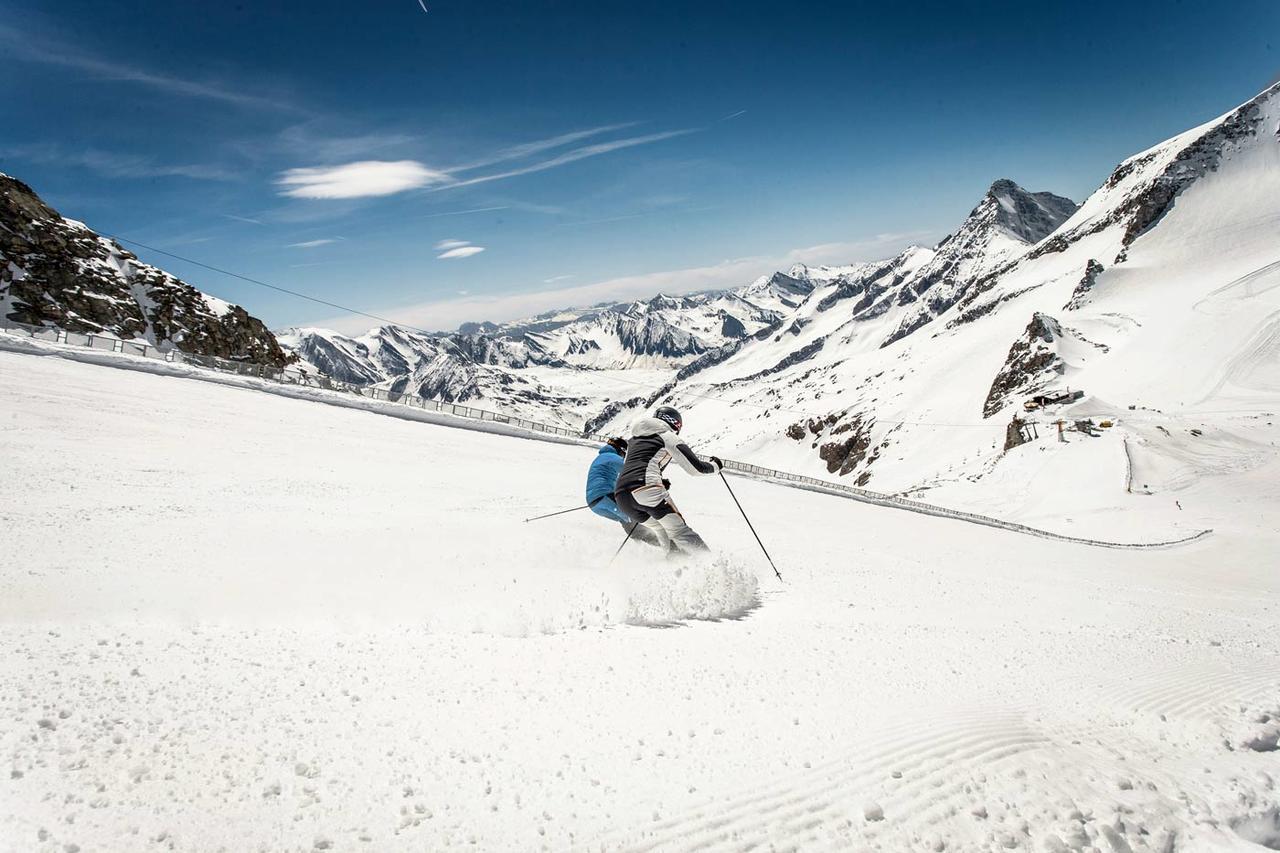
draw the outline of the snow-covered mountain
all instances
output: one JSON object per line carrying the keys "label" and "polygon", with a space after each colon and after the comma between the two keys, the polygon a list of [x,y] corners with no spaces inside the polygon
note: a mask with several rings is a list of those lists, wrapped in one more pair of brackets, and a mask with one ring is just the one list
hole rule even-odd
{"label": "snow-covered mountain", "polygon": [[98,235],[82,223],[67,219],[45,204],[27,184],[0,173],[0,316],[25,324],[56,327],[75,332],[107,333],[126,340],[140,339],[159,347],[173,346],[185,352],[276,366],[285,365],[290,359],[264,324],[241,308],[201,292],[164,271],[144,263],[114,241]]}
{"label": "snow-covered mountain", "polygon": [[[912,246],[891,259],[830,267],[796,266],[733,289],[557,311],[515,322],[466,324],[455,332],[433,334],[388,325],[354,337],[319,329],[286,329],[277,341],[242,310],[206,296],[45,207],[26,186],[5,178],[1,282],[4,313],[16,319],[173,341],[183,348],[279,363],[287,359],[345,381],[544,419],[587,431],[621,431],[638,411],[665,401],[681,406],[701,442],[761,464],[908,493],[940,488],[962,502],[965,484],[998,477],[1020,427],[1008,424],[1030,398],[1084,390],[1084,399],[1036,411],[1041,423],[1089,415],[1120,422],[1126,472],[1176,480],[1176,454],[1161,444],[1182,421],[1208,408],[1250,412],[1275,400],[1280,307],[1280,96],[1276,85],[1235,110],[1125,160],[1083,204],[997,179],[955,231],[933,247]],[[1054,451],[1065,471],[1079,460]]]}
{"label": "snow-covered mountain", "polygon": [[[685,367],[675,381],[634,408],[670,402],[685,409],[685,421],[704,441],[772,467],[869,483],[882,490],[907,491],[945,486],[957,494],[972,480],[992,473],[1004,457],[1004,426],[1030,396],[1047,391],[1084,389],[1083,401],[1050,409],[1049,418],[1091,415],[1119,420],[1126,448],[1119,464],[1168,471],[1178,463],[1166,437],[1205,410],[1253,411],[1275,405],[1280,371],[1280,87],[1274,86],[1241,107],[1126,160],[1079,208],[1067,200],[998,180],[958,230],[931,249],[911,248],[896,257],[823,278],[769,337],[738,341]],[[619,430],[635,410],[615,410],[594,426]],[[1234,458],[1248,458],[1247,440],[1226,439]],[[1068,470],[1074,458],[1069,451],[1056,463]]]}
{"label": "snow-covered mountain", "polygon": [[[1043,451],[1064,477],[1085,463],[1079,446],[1041,441],[1031,449],[1016,447],[1022,429],[1010,421],[1030,398],[1083,390],[1083,399],[1036,410],[1028,435],[1053,436],[1057,419],[1104,418],[1119,424],[1096,447],[1123,476],[1173,481],[1182,449],[1165,440],[1208,406],[1253,410],[1277,402],[1265,393],[1280,388],[1274,357],[1280,308],[1280,232],[1280,99],[1274,86],[1240,108],[1126,160],[1083,204],[997,179],[955,231],[931,248],[915,246],[882,261],[818,268],[797,266],[733,290],[555,312],[512,324],[477,324],[452,335],[418,337],[382,328],[348,344],[327,333],[285,334],[284,342],[317,367],[361,381],[525,412],[542,405],[587,431],[621,432],[639,411],[664,402],[680,406],[698,443],[759,464],[910,494],[933,489],[940,499],[962,505],[974,483],[1002,483],[1008,456]],[[1226,437],[1230,457],[1249,458],[1248,441]]]}
{"label": "snow-covered mountain", "polygon": [[660,294],[647,300],[557,311],[510,323],[467,323],[456,332],[429,333],[388,324],[353,337],[318,328],[290,328],[277,333],[282,346],[299,357],[303,366],[348,382],[534,416],[548,408],[577,427],[621,396],[625,401],[653,391],[671,379],[678,369],[729,344],[776,328],[785,314],[799,306],[814,287],[802,266],[790,274],[775,273],[740,289],[671,296]]}
{"label": "snow-covered mountain", "polygon": [[342,381],[449,402],[466,403],[532,417],[552,411],[580,421],[579,408],[591,406],[591,400],[542,383],[528,368],[539,365],[571,373],[569,366],[532,340],[501,337],[485,332],[431,334],[386,325],[354,338],[323,329],[293,328],[278,332],[279,343],[298,356],[300,365]]}
{"label": "snow-covered mountain", "polygon": [[[703,353],[774,326],[813,289],[810,280],[777,273],[738,290],[705,292],[681,296],[658,295],[646,300],[562,310],[503,324],[484,322],[463,324],[456,332],[430,333],[393,326],[376,328],[358,339],[362,344],[333,346],[337,340],[355,340],[321,329],[290,329],[281,334],[287,345],[318,368],[352,382],[380,382],[406,375],[410,364],[443,353],[465,363],[520,369],[534,364],[599,369],[668,369],[682,366]],[[389,359],[379,341],[389,337],[397,342]]]}

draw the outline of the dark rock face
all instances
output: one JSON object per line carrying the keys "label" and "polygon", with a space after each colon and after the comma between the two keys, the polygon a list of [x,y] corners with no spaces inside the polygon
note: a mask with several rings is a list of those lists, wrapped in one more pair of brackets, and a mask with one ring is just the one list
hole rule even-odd
{"label": "dark rock face", "polygon": [[702,371],[725,361],[742,349],[744,341],[740,340],[731,342],[707,352],[679,370],[676,375],[676,380],[682,381]]}
{"label": "dark rock face", "polygon": [[292,361],[265,325],[241,308],[209,297],[170,274],[139,261],[135,255],[80,224],[63,218],[22,182],[0,174],[0,304],[9,320],[31,325],[55,327],[78,333],[107,333],[125,339],[144,339],[160,348],[171,346],[185,352],[277,367]]}
{"label": "dark rock face", "polygon": [[721,328],[721,334],[727,338],[736,339],[746,337],[747,333],[746,328],[742,322],[733,316],[726,314],[723,318]]}
{"label": "dark rock face", "polygon": [[[550,366],[564,366],[564,362],[556,356],[550,353],[539,343],[527,336],[515,340],[482,333],[456,333],[437,337],[439,351],[466,363],[521,368],[534,364]],[[423,341],[420,335],[416,340]]]}
{"label": "dark rock face", "polygon": [[[843,476],[851,472],[866,458],[871,442],[871,431],[874,421],[865,421],[861,415],[854,415],[848,419],[840,421],[831,428],[829,434],[834,440],[822,444],[819,449],[819,456],[827,465],[828,472]],[[859,477],[859,484],[865,483],[870,477]],[[846,436],[841,438],[833,438],[840,435]]]}
{"label": "dark rock face", "polygon": [[369,351],[363,344],[353,344],[363,357],[359,359],[352,359],[332,341],[320,335],[311,335],[303,338],[296,350],[298,355],[313,365],[324,374],[338,380],[358,385],[371,385],[381,380],[382,376],[368,364]]}
{"label": "dark rock face", "polygon": [[787,304],[798,304],[801,299],[813,290],[814,286],[812,282],[806,279],[797,278],[780,271],[773,273],[768,282],[768,286],[781,296]]}
{"label": "dark rock face", "polygon": [[1053,343],[1062,336],[1062,329],[1057,320],[1037,311],[1026,328],[1025,334],[1011,346],[1004,365],[994,379],[984,404],[983,418],[997,414],[1015,393],[1025,393],[1043,387],[1065,370],[1065,366]]}
{"label": "dark rock face", "polygon": [[[812,436],[812,447],[817,449],[819,458],[826,463],[828,472],[846,476],[865,461],[869,466],[879,456],[879,447],[867,455],[871,447],[871,432],[875,422],[873,418],[847,412],[832,413],[820,418],[812,418],[791,424],[784,430],[787,437],[800,442]],[[870,480],[870,472],[864,470],[856,480],[857,485],[863,485]]]}
{"label": "dark rock face", "polygon": [[840,279],[834,291],[819,301],[816,307],[819,312],[828,310],[839,302],[856,297],[863,297],[851,310],[855,315],[869,307],[871,303],[889,288],[882,286],[877,287],[875,283],[894,268],[899,259],[895,258],[860,275],[847,276]]}
{"label": "dark rock face", "polygon": [[788,328],[787,332],[793,336],[798,336],[803,329],[811,322],[809,318],[797,317]]}
{"label": "dark rock face", "polygon": [[1079,205],[1070,199],[1047,192],[1028,192],[1009,179],[999,179],[990,186],[989,194],[997,203],[994,220],[996,225],[1029,244],[1037,243],[1049,235],[1075,212]]}
{"label": "dark rock face", "polygon": [[583,436],[589,436],[622,412],[640,406],[646,402],[644,398],[639,396],[623,401],[614,401],[605,406],[599,414],[587,420],[583,428]]}
{"label": "dark rock face", "polygon": [[1074,310],[1083,307],[1089,300],[1090,294],[1096,282],[1097,276],[1106,270],[1096,259],[1089,259],[1082,278],[1075,288],[1069,302],[1064,306],[1064,310]]}
{"label": "dark rock face", "polygon": [[677,357],[700,354],[706,351],[706,346],[693,335],[670,324],[657,314],[646,313],[638,317],[621,316],[616,319],[616,333],[624,348],[630,353],[645,356]]}
{"label": "dark rock face", "polygon": [[735,381],[746,382],[777,373],[802,362],[813,358],[825,347],[826,336],[819,338],[787,355],[772,367]]}

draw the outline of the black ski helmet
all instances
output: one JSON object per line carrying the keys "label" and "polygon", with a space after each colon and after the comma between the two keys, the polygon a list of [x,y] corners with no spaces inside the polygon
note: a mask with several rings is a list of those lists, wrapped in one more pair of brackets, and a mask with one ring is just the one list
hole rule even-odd
{"label": "black ski helmet", "polygon": [[662,406],[655,411],[654,417],[668,424],[675,432],[679,433],[682,427],[682,419],[678,410],[670,406]]}

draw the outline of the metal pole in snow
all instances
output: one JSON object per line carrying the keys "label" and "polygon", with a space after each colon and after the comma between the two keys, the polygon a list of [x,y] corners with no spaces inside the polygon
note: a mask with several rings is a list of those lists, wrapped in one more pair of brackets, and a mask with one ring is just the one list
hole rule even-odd
{"label": "metal pole in snow", "polygon": [[722,470],[720,476],[736,505],[757,541],[770,565],[778,579],[782,581],[782,576],[767,551],[753,525],[746,514],[724,475]]}
{"label": "metal pole in snow", "polygon": [[533,521],[556,516],[588,508],[589,505],[586,504],[569,509],[524,519],[526,523]]}
{"label": "metal pole in snow", "polygon": [[633,534],[640,524],[640,522],[634,522],[627,534],[627,536],[617,550],[607,565],[607,567],[612,565],[621,551],[630,540]]}

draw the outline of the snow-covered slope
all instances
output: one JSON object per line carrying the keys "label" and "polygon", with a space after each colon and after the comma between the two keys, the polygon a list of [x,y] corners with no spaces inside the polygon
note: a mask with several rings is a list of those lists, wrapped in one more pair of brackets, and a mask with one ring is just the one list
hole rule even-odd
{"label": "snow-covered slope", "polygon": [[[1180,494],[1195,523],[1217,531],[1193,546],[1145,553],[1084,548],[734,478],[735,491],[789,582],[778,586],[720,479],[672,476],[682,511],[717,550],[719,562],[670,565],[631,545],[609,568],[622,528],[584,512],[526,524],[524,517],[577,505],[592,449],[468,432],[178,378],[0,351],[0,472],[10,488],[0,489],[0,851],[144,850],[797,850],[1256,851],[1274,843],[1280,696],[1280,577],[1275,570],[1280,465],[1192,480]],[[1072,487],[1123,496],[1123,484],[1076,464]],[[690,419],[685,436],[707,449],[714,423]]]}
{"label": "snow-covered slope", "polygon": [[105,333],[127,340],[143,340],[162,349],[172,346],[187,352],[280,367],[289,360],[265,325],[242,308],[201,292],[164,271],[144,263],[114,241],[98,235],[82,223],[66,219],[43,202],[28,185],[0,173],[0,318],[35,326],[51,326],[75,332]]}
{"label": "snow-covered slope", "polygon": [[[1233,465],[1258,464],[1251,435],[1255,424],[1280,405],[1276,340],[1280,311],[1280,87],[1273,87],[1236,110],[1128,159],[1073,214],[1067,201],[997,182],[962,227],[932,250],[914,249],[868,270],[828,279],[782,322],[781,331],[685,369],[680,380],[642,405],[671,402],[685,409],[686,424],[709,424],[719,445],[777,468],[851,479],[885,491],[932,491],[941,501],[973,501],[984,488],[1009,489],[1001,471],[1015,455],[1038,454],[1063,473],[1076,464],[1101,465],[1118,481],[1134,466],[1166,467],[1184,453],[1215,455],[1232,446]],[[1068,390],[1084,390],[1084,400],[1031,413],[1040,440],[1005,454],[1006,427],[1030,395]],[[1057,443],[1055,420],[1087,417],[1118,424],[1096,438],[1073,432]],[[1184,443],[1191,429],[1219,440]],[[1086,444],[1109,448],[1101,457],[1083,448]],[[1039,485],[1046,495],[1055,488],[1051,479]],[[605,429],[630,415],[621,411]]]}

